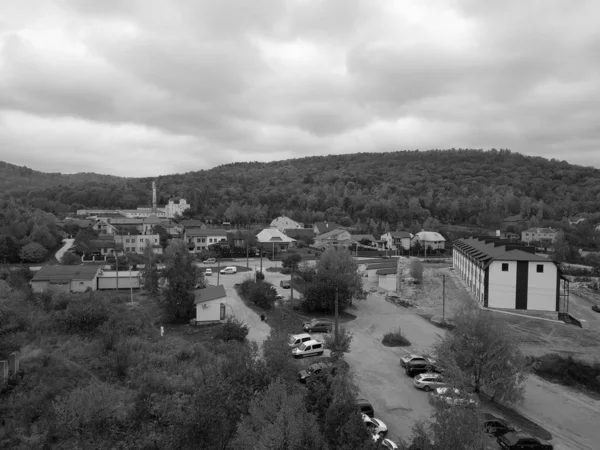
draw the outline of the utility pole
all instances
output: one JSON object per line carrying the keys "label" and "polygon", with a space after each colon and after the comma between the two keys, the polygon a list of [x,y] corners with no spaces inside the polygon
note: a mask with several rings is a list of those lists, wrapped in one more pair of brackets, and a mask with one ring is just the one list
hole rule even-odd
{"label": "utility pole", "polygon": [[133,293],[132,280],[131,267],[131,263],[132,262],[128,261],[129,265],[129,272],[130,290],[130,299],[132,305],[133,303]]}
{"label": "utility pole", "polygon": [[336,288],[335,297],[335,339],[336,349],[338,348],[339,344],[339,324],[338,303],[338,288]]}
{"label": "utility pole", "polygon": [[249,268],[249,255],[248,240],[248,236],[246,233],[246,254],[247,264],[247,268]]}
{"label": "utility pole", "polygon": [[119,268],[118,264],[119,262],[118,258],[118,254],[117,252],[115,256],[116,262],[116,288],[117,292],[119,288]]}
{"label": "utility pole", "polygon": [[290,285],[290,289],[291,299],[292,311],[294,308],[294,298],[293,294],[294,294],[293,288],[293,284],[294,266],[292,262],[291,274]]}
{"label": "utility pole", "polygon": [[260,257],[261,255],[260,264],[260,271],[262,275],[263,267],[263,249],[261,245],[260,250]]}
{"label": "utility pole", "polygon": [[220,275],[220,258],[217,258],[218,267],[217,272],[217,285],[219,285]]}
{"label": "utility pole", "polygon": [[444,273],[442,277],[443,281],[443,293],[442,291],[443,297],[443,313],[442,320],[444,323],[445,319],[445,275]]}

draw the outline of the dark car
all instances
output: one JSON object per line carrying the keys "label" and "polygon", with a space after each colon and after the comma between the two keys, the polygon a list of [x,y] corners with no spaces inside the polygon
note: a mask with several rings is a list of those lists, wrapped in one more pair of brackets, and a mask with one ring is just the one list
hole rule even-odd
{"label": "dark car", "polygon": [[550,444],[541,442],[541,441],[525,433],[515,432],[508,432],[503,435],[498,437],[497,441],[501,448],[512,450],[553,450],[553,446]]}
{"label": "dark car", "polygon": [[374,415],[374,409],[370,402],[369,401],[365,399],[360,398],[356,401],[361,413],[365,414],[373,419]]}
{"label": "dark car", "polygon": [[303,329],[307,332],[327,332],[327,333],[331,331],[333,326],[332,322],[328,320],[316,319],[311,320],[311,321],[303,323]]}
{"label": "dark car", "polygon": [[484,413],[483,416],[484,421],[483,424],[484,431],[491,436],[498,437],[503,435],[509,432],[513,432],[516,430],[509,425],[506,421],[500,418],[488,413]]}
{"label": "dark car", "polygon": [[311,365],[304,370],[300,371],[298,374],[298,378],[300,382],[305,383],[310,376],[321,373],[321,372],[331,370],[333,374],[335,370],[334,364],[331,362],[323,361]]}
{"label": "dark car", "polygon": [[418,359],[420,360],[413,360],[406,363],[405,368],[406,374],[412,377],[418,374],[430,372],[433,373],[438,373],[442,372],[435,366],[428,361]]}
{"label": "dark car", "polygon": [[593,305],[592,308],[594,311],[600,313],[600,305]]}
{"label": "dark car", "polygon": [[282,280],[280,283],[280,287],[284,289],[290,289],[291,285],[291,281],[289,280]]}

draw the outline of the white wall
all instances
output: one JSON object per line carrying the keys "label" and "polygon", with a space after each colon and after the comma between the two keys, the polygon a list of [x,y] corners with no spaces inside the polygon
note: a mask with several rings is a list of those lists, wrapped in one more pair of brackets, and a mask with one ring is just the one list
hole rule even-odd
{"label": "white wall", "polygon": [[[500,308],[515,309],[516,305],[516,285],[517,261],[493,261],[489,267],[489,284],[488,307],[493,308]],[[509,268],[508,272],[502,272],[502,263],[508,264]]]}
{"label": "white wall", "polygon": [[70,285],[70,290],[73,292],[85,292],[89,287],[93,290],[97,290],[97,277],[94,277],[93,280],[71,280]]}
{"label": "white wall", "polygon": [[[528,279],[528,295],[527,306],[528,310],[533,310],[556,311],[556,296],[558,271],[556,265],[551,262],[529,262],[528,267],[529,272]],[[537,267],[540,263],[543,267],[544,273],[537,273]]]}
{"label": "white wall", "polygon": [[221,309],[220,304],[226,302],[226,298],[221,298],[197,304],[196,307],[196,320],[201,322],[206,321],[217,321],[221,320]]}
{"label": "white wall", "polygon": [[388,275],[379,275],[378,278],[378,286],[383,289],[385,289],[389,291],[396,291],[396,274],[390,274]]}

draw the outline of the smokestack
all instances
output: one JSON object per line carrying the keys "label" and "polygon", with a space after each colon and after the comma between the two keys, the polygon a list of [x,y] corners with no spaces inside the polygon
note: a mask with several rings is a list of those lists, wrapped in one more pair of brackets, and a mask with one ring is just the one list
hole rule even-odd
{"label": "smokestack", "polygon": [[156,215],[157,209],[156,190],[156,184],[154,180],[152,183],[152,213]]}

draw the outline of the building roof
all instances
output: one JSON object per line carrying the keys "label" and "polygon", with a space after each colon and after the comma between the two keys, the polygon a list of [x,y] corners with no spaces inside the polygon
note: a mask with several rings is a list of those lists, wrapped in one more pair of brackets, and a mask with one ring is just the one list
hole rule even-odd
{"label": "building roof", "polygon": [[68,282],[72,280],[84,280],[91,281],[97,276],[101,268],[99,265],[78,265],[74,266],[60,265],[55,266],[43,266],[34,276],[31,281]]}
{"label": "building roof", "polygon": [[295,240],[284,234],[276,228],[265,228],[256,235],[257,239],[260,243],[283,242],[294,242]]}
{"label": "building roof", "polygon": [[203,221],[194,219],[187,219],[181,221],[180,224],[187,228],[206,228],[206,224]]}
{"label": "building roof", "polygon": [[376,275],[383,275],[396,274],[397,272],[397,267],[392,267],[394,268],[383,268],[379,269],[376,271]]}
{"label": "building roof", "polygon": [[157,224],[162,223],[166,220],[163,218],[164,219],[159,219],[158,215],[152,214],[147,217],[143,219],[143,223],[146,224]]}
{"label": "building roof", "polygon": [[286,216],[280,216],[275,219],[273,219],[270,223],[270,227],[278,227],[279,223],[286,220],[294,223],[297,225],[297,228],[301,228],[301,225],[296,221]]}
{"label": "building roof", "polygon": [[215,286],[210,285],[206,287],[195,292],[195,297],[194,304],[204,303],[205,302],[216,299],[226,297],[226,293],[225,289],[223,285],[219,285]]}
{"label": "building roof", "polygon": [[307,238],[314,238],[315,234],[313,229],[311,228],[296,228],[292,229],[285,229],[284,232],[288,237],[295,239],[299,239],[304,237]]}
{"label": "building roof", "polygon": [[520,222],[525,220],[520,214],[516,214],[518,215],[509,216],[503,219],[502,222]]}
{"label": "building roof", "polygon": [[392,231],[394,232],[389,232],[390,236],[395,239],[409,238],[409,240],[412,236],[411,233],[404,231]]}
{"label": "building roof", "polygon": [[332,222],[317,222],[313,225],[318,229],[318,234],[322,234],[339,228],[340,227],[336,224]]}
{"label": "building roof", "polygon": [[479,260],[485,269],[493,261],[529,261],[552,262],[554,261],[534,253],[536,248],[517,243],[509,242],[491,237],[472,237],[470,238],[462,238],[454,241],[453,246],[469,254],[475,259]]}
{"label": "building roof", "polygon": [[522,232],[527,233],[527,232],[532,233],[538,233],[536,234],[544,233],[548,234],[549,233],[557,233],[557,231],[553,229],[549,228],[531,228],[524,231]]}
{"label": "building roof", "polygon": [[413,236],[417,238],[421,241],[431,242],[434,241],[434,242],[439,241],[445,242],[446,240],[440,233],[432,231],[421,231],[417,233]]}
{"label": "building roof", "polygon": [[346,230],[337,228],[322,234],[316,237],[315,239],[321,240],[328,239],[333,239],[337,236],[344,232],[348,232]]}

